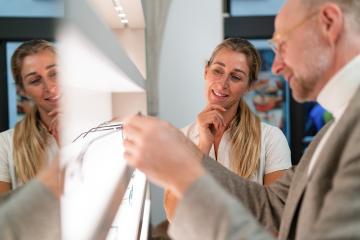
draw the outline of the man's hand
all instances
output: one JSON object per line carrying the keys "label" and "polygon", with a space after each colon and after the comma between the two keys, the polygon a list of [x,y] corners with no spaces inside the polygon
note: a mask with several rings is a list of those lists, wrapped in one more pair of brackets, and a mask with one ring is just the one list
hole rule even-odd
{"label": "man's hand", "polygon": [[171,190],[178,198],[182,198],[184,193],[193,182],[201,176],[206,174],[201,164],[201,160],[203,156],[202,152],[189,140],[179,131],[173,126],[168,123],[153,117],[141,116],[137,115],[129,118],[124,123],[124,157],[130,165],[144,172],[151,181],[163,187]]}

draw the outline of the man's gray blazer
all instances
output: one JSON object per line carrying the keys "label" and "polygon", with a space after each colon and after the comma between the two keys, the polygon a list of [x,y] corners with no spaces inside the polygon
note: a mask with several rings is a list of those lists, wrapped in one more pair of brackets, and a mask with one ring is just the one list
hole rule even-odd
{"label": "man's gray blazer", "polygon": [[24,239],[35,240],[47,239],[56,240],[61,238],[60,229],[60,209],[59,202],[53,194],[42,184],[38,180],[34,180],[21,187],[8,193],[0,195],[0,240]]}
{"label": "man's gray blazer", "polygon": [[268,232],[277,232],[280,239],[360,239],[360,90],[358,89],[343,116],[339,121],[328,139],[310,175],[308,175],[308,166],[315,149],[328,127],[319,132],[308,148],[297,167],[286,171],[286,173],[280,180],[268,187],[264,187],[258,184],[246,181],[226,169],[213,160],[206,157],[202,162],[211,176],[207,175],[195,182],[185,194],[176,211],[174,221],[170,228],[170,235],[175,239],[270,239],[274,237]]}

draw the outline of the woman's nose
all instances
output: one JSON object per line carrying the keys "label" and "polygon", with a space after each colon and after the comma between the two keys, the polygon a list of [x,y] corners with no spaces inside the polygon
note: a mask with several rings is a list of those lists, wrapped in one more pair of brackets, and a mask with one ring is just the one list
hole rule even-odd
{"label": "woman's nose", "polygon": [[224,75],[218,78],[216,82],[223,88],[225,88],[229,86],[230,77],[232,76],[228,75],[224,74]]}
{"label": "woman's nose", "polygon": [[51,93],[56,93],[57,91],[57,81],[56,81],[52,79],[47,79],[44,81],[44,85],[45,89]]}

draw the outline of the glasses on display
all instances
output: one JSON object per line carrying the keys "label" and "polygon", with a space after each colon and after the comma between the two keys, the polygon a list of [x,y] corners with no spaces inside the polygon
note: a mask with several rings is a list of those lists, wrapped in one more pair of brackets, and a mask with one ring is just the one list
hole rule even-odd
{"label": "glasses on display", "polygon": [[[77,141],[78,139],[83,138],[84,138],[90,133],[105,131],[117,130],[121,130],[123,129],[123,125],[122,123],[118,123],[114,124],[111,119],[110,121],[107,121],[100,124],[96,127],[92,128],[87,131],[82,133],[72,141],[73,143]],[[124,136],[122,136],[123,138],[124,140]]]}
{"label": "glasses on display", "polygon": [[268,40],[268,43],[273,51],[278,55],[281,57],[283,53],[284,47],[285,44],[290,35],[297,29],[299,28],[309,20],[311,19],[318,14],[319,11],[317,10],[308,15],[307,15],[300,21],[294,25],[290,28],[285,31],[281,32],[275,32],[272,38]]}
{"label": "glasses on display", "polygon": [[118,123],[115,123],[111,121],[107,121],[102,123],[97,126],[92,128],[87,131],[82,133],[77,137],[73,140],[73,143],[85,138],[90,134],[94,133],[105,132],[104,134],[95,137],[83,145],[79,153],[75,159],[75,164],[76,162],[77,167],[73,168],[71,172],[70,173],[70,177],[75,177],[77,174],[82,180],[83,178],[82,171],[84,159],[85,154],[86,155],[87,151],[91,145],[95,142],[112,134],[121,131],[122,140],[124,137],[122,130],[123,128],[123,124],[122,122]]}

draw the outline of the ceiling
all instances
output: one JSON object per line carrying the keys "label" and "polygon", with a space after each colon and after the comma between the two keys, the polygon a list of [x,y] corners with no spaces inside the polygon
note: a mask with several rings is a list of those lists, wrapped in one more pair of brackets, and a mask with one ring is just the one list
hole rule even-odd
{"label": "ceiling", "polygon": [[[124,28],[124,24],[121,23],[113,4],[113,0],[87,0],[92,4],[95,11],[104,19],[106,23],[110,25],[111,28],[115,29]],[[141,0],[118,0],[121,4],[128,19],[128,27],[138,29],[144,29],[145,27],[143,11]]]}

